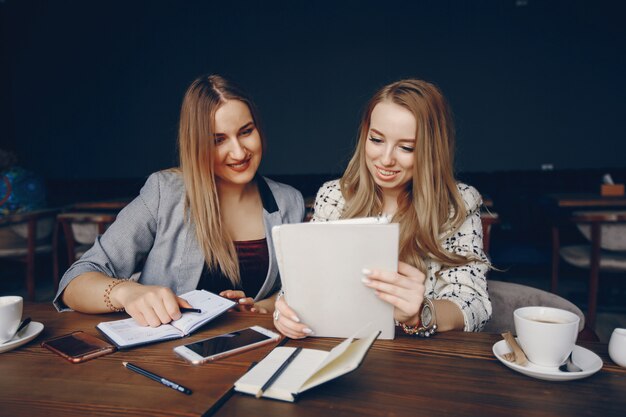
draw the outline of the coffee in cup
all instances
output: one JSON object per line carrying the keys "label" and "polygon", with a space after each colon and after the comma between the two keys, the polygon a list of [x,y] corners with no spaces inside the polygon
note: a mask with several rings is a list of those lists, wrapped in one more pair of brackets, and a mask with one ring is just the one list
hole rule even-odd
{"label": "coffee in cup", "polygon": [[19,296],[2,296],[0,299],[0,345],[10,340],[14,335],[21,321],[23,305],[23,299]]}
{"label": "coffee in cup", "polygon": [[563,364],[574,348],[577,337],[580,319],[577,315],[569,311],[556,308],[535,306],[519,308],[514,311],[514,320],[518,341],[521,347],[530,361],[537,365],[549,367],[556,367]]}

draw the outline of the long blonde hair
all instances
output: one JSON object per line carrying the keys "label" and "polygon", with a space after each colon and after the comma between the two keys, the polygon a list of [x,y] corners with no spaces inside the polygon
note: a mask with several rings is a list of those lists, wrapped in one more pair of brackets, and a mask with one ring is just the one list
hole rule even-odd
{"label": "long blonde hair", "polygon": [[425,272],[425,259],[432,259],[439,262],[444,266],[460,266],[474,259],[449,252],[442,248],[441,240],[457,230],[466,218],[466,209],[454,178],[453,167],[455,132],[448,104],[437,87],[427,82],[413,79],[406,79],[389,84],[378,91],[369,102],[362,118],[356,150],[340,182],[341,189],[346,202],[342,218],[348,218],[378,215],[382,210],[383,201],[381,188],[376,184],[366,165],[365,146],[368,139],[372,111],[378,103],[386,101],[399,105],[411,112],[417,121],[416,141],[414,152],[413,178],[398,199],[398,209],[392,221],[400,223],[400,260],[413,265]]}
{"label": "long blonde hair", "polygon": [[187,89],[181,106],[178,141],[180,164],[186,190],[185,209],[187,220],[194,226],[197,240],[205,257],[205,261],[210,270],[221,270],[235,287],[240,283],[240,275],[238,259],[234,244],[226,229],[223,227],[218,195],[214,173],[214,156],[215,152],[214,135],[215,114],[219,107],[229,100],[239,100],[247,105],[263,144],[264,140],[255,106],[249,97],[236,87],[218,75],[205,75],[196,79]]}

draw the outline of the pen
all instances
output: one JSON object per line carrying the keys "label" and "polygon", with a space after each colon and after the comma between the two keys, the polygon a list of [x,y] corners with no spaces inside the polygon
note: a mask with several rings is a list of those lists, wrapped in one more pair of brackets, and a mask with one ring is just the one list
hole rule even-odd
{"label": "pen", "polygon": [[128,362],[123,362],[123,366],[130,370],[154,380],[166,386],[183,393],[188,395],[192,395],[192,391],[188,388],[182,386],[158,375],[152,373]]}
{"label": "pen", "polygon": [[284,363],[280,366],[255,395],[256,398],[260,398],[263,394],[278,378],[285,370],[288,366],[298,355],[302,351],[302,347],[297,347],[291,354]]}
{"label": "pen", "polygon": [[182,312],[181,313],[191,312],[196,313],[202,313],[202,310],[200,309],[194,308],[190,308],[181,307],[178,309]]}

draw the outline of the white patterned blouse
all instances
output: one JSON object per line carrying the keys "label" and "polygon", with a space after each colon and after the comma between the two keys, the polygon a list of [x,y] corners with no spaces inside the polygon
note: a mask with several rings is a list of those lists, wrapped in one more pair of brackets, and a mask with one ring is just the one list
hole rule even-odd
{"label": "white patterned blouse", "polygon": [[[427,270],[425,286],[425,296],[436,300],[445,299],[450,300],[459,306],[464,316],[464,331],[480,331],[490,318],[492,309],[487,290],[486,274],[489,268],[489,262],[483,250],[482,229],[480,215],[480,207],[482,203],[482,198],[476,189],[468,185],[458,183],[457,185],[465,204],[467,211],[466,219],[455,233],[440,242],[445,250],[462,255],[470,254],[485,262],[471,262],[465,265],[457,267],[442,268],[440,264],[433,260],[426,260]],[[339,180],[333,180],[325,183],[318,191],[314,205],[314,214],[311,221],[326,221],[339,219],[343,211],[345,201],[340,189]],[[437,278],[436,271],[442,271]]]}

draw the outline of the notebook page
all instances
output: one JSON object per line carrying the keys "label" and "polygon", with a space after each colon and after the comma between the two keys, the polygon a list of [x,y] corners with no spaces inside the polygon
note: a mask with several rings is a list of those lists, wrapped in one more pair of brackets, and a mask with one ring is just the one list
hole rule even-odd
{"label": "notebook page", "polygon": [[326,361],[325,365],[319,367],[316,371],[301,387],[302,392],[345,374],[357,368],[360,364],[371,345],[380,332],[376,332],[366,338],[356,340],[346,346],[348,347],[342,350],[342,353],[338,355],[331,361]]}
{"label": "notebook page", "polygon": [[133,345],[170,337],[176,335],[180,335],[180,331],[172,326],[168,325],[162,325],[155,328],[148,326],[141,326],[132,318],[101,323],[97,325],[104,333],[120,346]]}
{"label": "notebook page", "polygon": [[189,334],[198,327],[235,305],[237,303],[207,291],[201,290],[194,290],[179,296],[191,304],[195,308],[201,309],[203,313],[184,313],[180,319],[171,322],[171,324],[182,331],[184,335]]}
{"label": "notebook page", "polygon": [[[324,359],[329,352],[311,349],[303,349],[297,357],[291,362],[287,368],[264,394],[267,397],[274,397],[283,398],[287,395],[298,392],[299,388],[310,376]],[[235,383],[236,387],[252,394],[256,393],[264,384],[288,358],[295,349],[290,347],[277,347],[258,364]]]}

